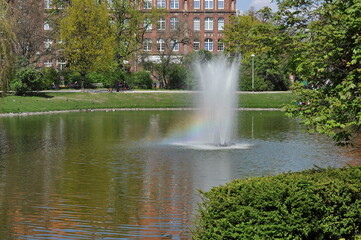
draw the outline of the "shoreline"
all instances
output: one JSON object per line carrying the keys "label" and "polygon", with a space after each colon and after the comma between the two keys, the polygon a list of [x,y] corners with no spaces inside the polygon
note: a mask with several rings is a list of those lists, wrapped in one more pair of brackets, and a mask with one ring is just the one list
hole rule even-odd
{"label": "shoreline", "polygon": [[[196,108],[98,108],[100,109],[94,108],[96,109],[76,109],[64,110],[42,111],[31,112],[11,113],[0,113],[0,118],[3,117],[7,117],[28,116],[40,115],[57,114],[67,113],[86,112],[107,112],[128,111],[194,111],[198,109]],[[282,111],[282,109],[280,108],[236,108],[237,111]]]}

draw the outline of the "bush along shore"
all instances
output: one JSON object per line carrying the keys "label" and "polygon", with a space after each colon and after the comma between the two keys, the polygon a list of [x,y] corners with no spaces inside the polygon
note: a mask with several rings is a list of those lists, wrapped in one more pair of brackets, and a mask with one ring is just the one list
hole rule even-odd
{"label": "bush along shore", "polygon": [[225,186],[216,187],[207,192],[201,192],[204,201],[199,205],[199,213],[194,232],[194,239],[290,239],[361,239],[361,167],[346,167],[338,169],[315,169],[294,173],[286,173],[275,176],[261,177],[234,180]]}
{"label": "bush along shore", "polygon": [[[164,109],[188,109],[194,107],[194,101],[197,96],[197,92],[183,91],[177,91],[173,92],[165,91],[137,91],[115,92],[109,92],[105,91],[77,92],[45,92],[24,96],[17,96],[9,95],[0,99],[0,114],[9,116],[14,115],[28,113],[58,112],[67,111],[118,110]],[[281,93],[260,93],[256,94],[250,93],[239,93],[239,107],[246,109],[281,109],[285,104],[289,104],[294,98],[293,93]]]}

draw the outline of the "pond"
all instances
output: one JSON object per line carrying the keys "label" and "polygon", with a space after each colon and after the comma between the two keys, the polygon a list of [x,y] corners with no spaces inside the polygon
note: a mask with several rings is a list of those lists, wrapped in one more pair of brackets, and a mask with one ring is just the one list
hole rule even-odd
{"label": "pond", "polygon": [[0,118],[0,239],[189,239],[189,232],[200,197],[197,190],[208,190],[212,187],[222,185],[236,178],[276,174],[281,172],[298,171],[315,167],[339,167],[356,160],[344,149],[336,147],[323,136],[306,134],[304,127],[297,120],[286,118],[282,112],[238,111],[237,143],[243,144],[248,148],[208,150],[196,149],[170,144],[173,136],[180,131],[185,131],[192,121],[192,111],[124,111],[122,112],[86,112],[35,116]]}

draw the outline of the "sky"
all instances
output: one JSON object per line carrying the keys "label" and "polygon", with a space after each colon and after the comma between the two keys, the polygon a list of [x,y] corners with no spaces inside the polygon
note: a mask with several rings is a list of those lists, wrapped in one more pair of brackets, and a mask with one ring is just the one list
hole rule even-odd
{"label": "sky", "polygon": [[270,3],[273,1],[271,0],[236,0],[237,9],[240,10],[242,10],[244,12],[248,10],[253,6],[254,7],[256,11],[266,6],[268,6],[275,10],[276,8],[276,4],[274,3]]}

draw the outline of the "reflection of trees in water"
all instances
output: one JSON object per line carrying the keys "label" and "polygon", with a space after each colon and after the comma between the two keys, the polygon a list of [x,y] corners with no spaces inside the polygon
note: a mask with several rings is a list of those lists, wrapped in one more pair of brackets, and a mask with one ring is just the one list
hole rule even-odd
{"label": "reflection of trees in water", "polygon": [[[40,234],[33,226],[61,235],[66,233],[66,229],[72,229],[72,234],[102,236],[104,229],[117,236],[138,231],[141,224],[150,224],[156,227],[144,230],[144,234],[156,234],[172,225],[173,219],[180,218],[183,222],[186,214],[189,220],[191,210],[187,213],[183,212],[183,205],[190,204],[183,201],[188,189],[190,177],[179,171],[177,167],[186,168],[186,166],[174,165],[170,167],[165,163],[161,165],[157,164],[157,152],[149,152],[147,159],[141,158],[142,152],[126,147],[136,141],[146,139],[150,136],[157,138],[169,122],[154,114],[146,113],[127,112],[104,114],[105,113],[90,114],[84,113],[42,116],[34,116],[22,118],[3,118],[0,123],[1,127],[0,136],[1,146],[9,146],[4,155],[6,159],[6,168],[1,176],[0,201],[1,210],[0,225],[9,227],[9,235],[22,236]],[[132,226],[138,230],[133,230],[120,226]],[[186,224],[174,223],[185,227]]]}

